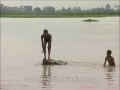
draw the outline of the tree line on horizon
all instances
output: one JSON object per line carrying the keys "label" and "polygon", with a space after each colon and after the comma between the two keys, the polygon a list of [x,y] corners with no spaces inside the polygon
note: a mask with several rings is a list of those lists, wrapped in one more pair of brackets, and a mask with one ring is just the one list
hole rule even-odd
{"label": "tree line on horizon", "polygon": [[20,7],[20,9],[16,7],[15,9],[15,7],[12,9],[6,10],[8,9],[4,10],[3,9],[2,11],[0,7],[0,13],[2,15],[119,15],[120,11],[120,10],[118,10],[110,9],[110,7],[107,11],[106,9],[101,7],[102,8],[94,8],[87,10],[81,10],[81,8],[79,7],[70,8],[72,7],[65,8],[63,7],[64,8],[57,10],[56,11],[54,7],[50,6],[47,6],[42,9],[38,7],[36,7],[32,10],[31,8],[33,7],[27,7],[28,10],[24,10],[23,8],[23,11]]}

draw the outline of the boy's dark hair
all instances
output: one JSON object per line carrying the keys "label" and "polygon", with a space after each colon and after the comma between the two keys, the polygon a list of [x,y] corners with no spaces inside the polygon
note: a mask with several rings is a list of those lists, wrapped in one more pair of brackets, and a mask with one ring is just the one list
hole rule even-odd
{"label": "boy's dark hair", "polygon": [[46,29],[44,29],[44,33],[48,33],[48,30]]}
{"label": "boy's dark hair", "polygon": [[111,54],[112,52],[113,51],[109,50],[106,52]]}

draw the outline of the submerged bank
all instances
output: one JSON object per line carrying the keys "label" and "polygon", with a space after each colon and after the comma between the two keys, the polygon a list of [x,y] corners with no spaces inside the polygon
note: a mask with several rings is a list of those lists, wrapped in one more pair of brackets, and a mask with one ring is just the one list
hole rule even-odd
{"label": "submerged bank", "polygon": [[116,17],[120,16],[120,15],[1,15],[0,18],[74,18],[87,17]]}

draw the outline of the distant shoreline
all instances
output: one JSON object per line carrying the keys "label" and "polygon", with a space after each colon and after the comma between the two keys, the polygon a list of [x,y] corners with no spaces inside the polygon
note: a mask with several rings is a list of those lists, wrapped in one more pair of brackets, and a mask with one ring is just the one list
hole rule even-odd
{"label": "distant shoreline", "polygon": [[78,18],[91,17],[119,17],[120,15],[1,15],[0,18]]}

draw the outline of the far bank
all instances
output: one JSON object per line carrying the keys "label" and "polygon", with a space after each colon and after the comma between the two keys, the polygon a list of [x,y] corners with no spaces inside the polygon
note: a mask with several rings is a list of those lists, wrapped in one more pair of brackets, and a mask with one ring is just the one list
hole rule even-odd
{"label": "far bank", "polygon": [[3,18],[77,18],[90,17],[119,17],[120,15],[1,15],[0,17]]}

